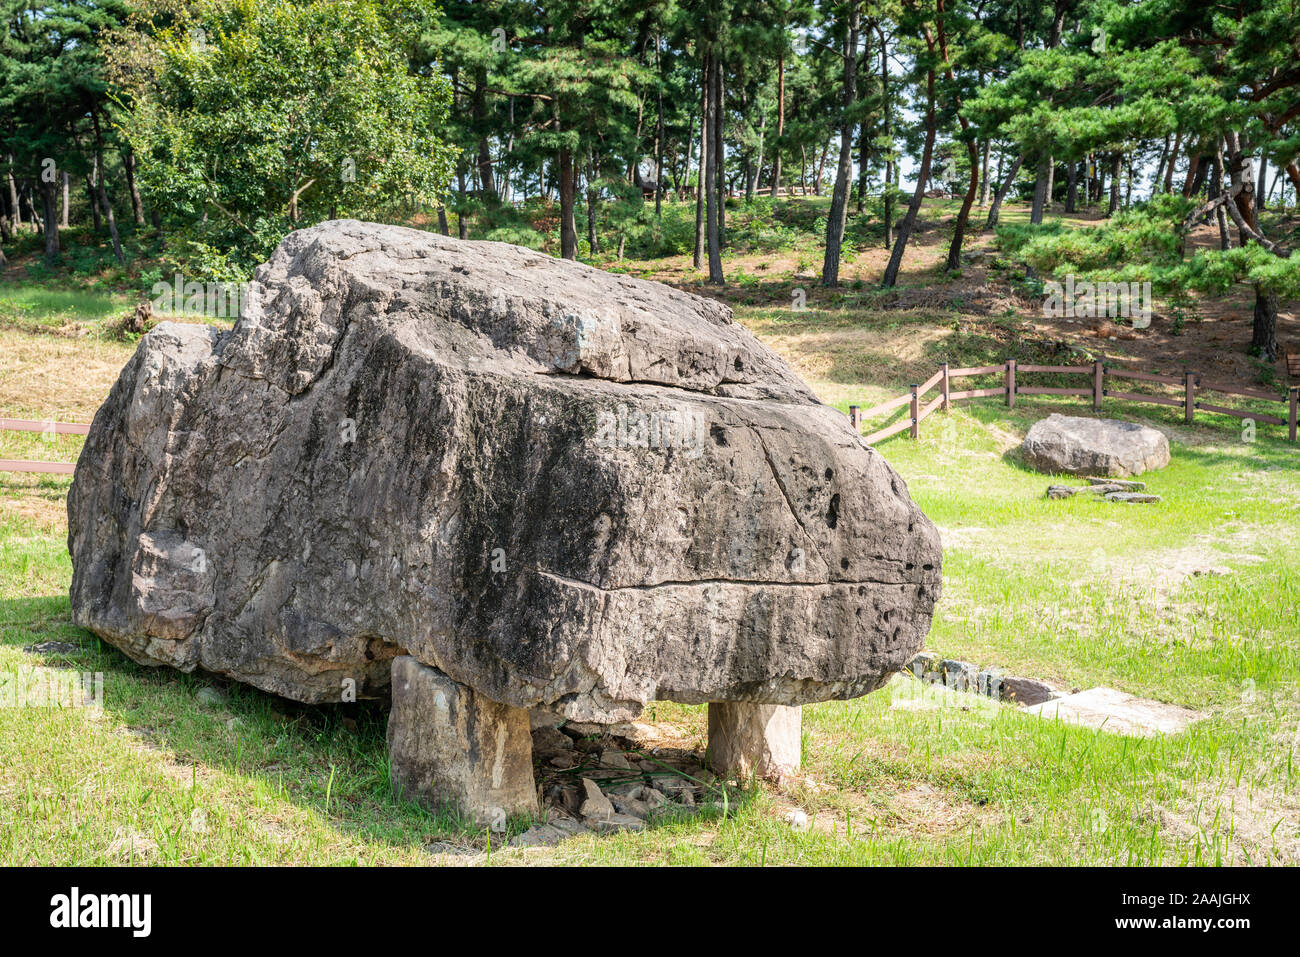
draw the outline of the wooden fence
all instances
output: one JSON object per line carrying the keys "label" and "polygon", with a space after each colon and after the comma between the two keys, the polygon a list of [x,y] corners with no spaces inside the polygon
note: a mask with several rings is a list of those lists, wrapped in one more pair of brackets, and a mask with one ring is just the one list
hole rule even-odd
{"label": "wooden fence", "polygon": [[[1009,359],[1006,364],[952,369],[947,362],[925,382],[912,385],[908,393],[863,411],[857,404],[848,407],[853,427],[860,433],[863,421],[908,405],[909,414],[894,424],[865,436],[872,444],[907,430],[913,440],[919,437],[919,424],[936,410],[949,410],[952,402],[1001,395],[1013,409],[1018,395],[1057,395],[1091,397],[1093,411],[1101,411],[1103,398],[1183,408],[1186,423],[1193,423],[1198,410],[1287,427],[1289,441],[1297,442],[1297,412],[1300,401],[1300,387],[1292,386],[1285,397],[1257,390],[1235,388],[1203,382],[1199,373],[1187,371],[1182,377],[1152,374],[1112,368],[1099,361],[1089,366],[1020,365]],[[1197,397],[1207,392],[1251,398],[1286,405],[1286,417],[1212,404]],[[88,434],[89,424],[51,422],[0,418],[0,430],[63,434]],[[1029,386],[1018,383],[1017,376],[1038,373],[1087,376],[1092,380],[1088,386],[1070,388]],[[75,463],[0,459],[0,471],[72,474]],[[1110,380],[1148,382],[1181,388],[1181,397],[1116,390],[1106,387]],[[953,380],[969,377],[1000,374],[1005,378],[1000,387],[952,390]],[[922,399],[937,386],[939,392],[922,405]]]}
{"label": "wooden fence", "polygon": [[[1261,423],[1287,426],[1289,441],[1297,441],[1297,407],[1300,400],[1300,387],[1291,386],[1286,397],[1258,390],[1234,388],[1204,382],[1199,373],[1189,371],[1180,376],[1158,375],[1111,367],[1100,361],[1088,366],[1018,365],[1014,359],[1004,364],[980,367],[952,368],[946,363],[924,383],[911,385],[909,393],[863,411],[856,405],[850,405],[850,420],[860,433],[863,422],[907,405],[910,413],[894,424],[865,436],[868,443],[874,443],[905,431],[914,439],[918,438],[920,423],[937,409],[948,410],[952,402],[982,397],[1003,396],[1009,408],[1014,408],[1017,395],[1057,395],[1091,397],[1093,411],[1101,411],[1103,398],[1149,403],[1183,408],[1186,423],[1193,424],[1197,410],[1226,415]],[[1212,404],[1198,397],[1205,393],[1240,396],[1283,404],[1286,408],[1286,417]],[[1091,381],[1088,386],[1075,388],[1030,386],[1017,383],[1017,376],[1036,373],[1088,376]],[[1128,380],[1178,387],[1182,394],[1175,396],[1117,390],[1107,385]],[[969,377],[996,374],[1004,376],[1003,385],[992,388],[952,390],[953,380]],[[922,399],[936,386],[940,390],[933,399],[922,404]]]}
{"label": "wooden fence", "polygon": [[[16,431],[61,434],[88,434],[90,426],[86,424],[0,418],[0,431]],[[75,469],[75,463],[54,462],[0,459],[0,471],[45,473],[54,474],[72,474]]]}

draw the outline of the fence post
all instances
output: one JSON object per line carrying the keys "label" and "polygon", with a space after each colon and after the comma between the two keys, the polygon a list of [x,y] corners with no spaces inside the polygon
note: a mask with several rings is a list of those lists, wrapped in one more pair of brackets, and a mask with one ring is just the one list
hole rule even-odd
{"label": "fence post", "polygon": [[1006,403],[1008,408],[1014,408],[1015,404],[1016,382],[1016,360],[1011,359],[1006,362]]}
{"label": "fence post", "polygon": [[1195,372],[1185,372],[1185,423],[1192,424],[1194,420],[1195,405],[1194,392]]}
{"label": "fence post", "polygon": [[1096,361],[1094,364],[1093,387],[1093,408],[1095,412],[1100,412],[1102,408],[1102,400],[1104,393],[1104,383],[1103,385],[1105,367],[1102,361]]}
{"label": "fence post", "polygon": [[1289,439],[1292,443],[1297,441],[1298,419],[1297,420],[1298,405],[1300,405],[1300,387],[1292,386],[1289,390],[1289,413],[1288,417],[1289,427]]}
{"label": "fence post", "polygon": [[916,440],[919,436],[919,413],[918,384],[912,384],[910,388],[910,412],[911,418],[910,437]]}
{"label": "fence post", "polygon": [[860,406],[856,405],[849,405],[849,416],[851,424],[855,432],[860,432],[861,428],[861,413]]}
{"label": "fence post", "polygon": [[942,374],[941,387],[943,399],[942,402],[942,408],[944,412],[950,411],[950,386],[949,363],[945,361],[942,365]]}

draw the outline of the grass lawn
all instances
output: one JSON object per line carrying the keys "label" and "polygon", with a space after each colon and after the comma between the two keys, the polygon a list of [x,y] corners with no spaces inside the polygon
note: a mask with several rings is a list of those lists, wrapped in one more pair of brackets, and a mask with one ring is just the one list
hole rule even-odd
{"label": "grass lawn", "polygon": [[[1300,452],[1267,426],[1249,443],[1231,419],[1185,427],[1178,415],[1150,406],[1108,406],[1107,412],[1157,424],[1172,438],[1173,463],[1145,478],[1164,502],[1151,506],[1042,498],[1051,478],[1025,471],[1009,453],[1032,422],[1053,410],[1085,412],[1081,402],[1034,397],[1010,411],[988,398],[925,420],[919,442],[898,436],[878,446],[944,535],[944,588],[927,646],[935,652],[1073,688],[1105,686],[1194,708],[1208,715],[1182,734],[1144,740],[1037,720],[1009,706],[929,691],[901,676],[876,695],[804,708],[804,779],[786,791],[744,788],[719,806],[633,834],[576,838],[548,850],[490,848],[483,835],[395,800],[388,781],[383,710],[377,706],[302,707],[218,678],[141,667],[69,622],[64,477],[0,474],[0,674],[34,666],[104,673],[104,709],[0,708],[0,864],[226,863],[1069,864],[1300,863]],[[895,309],[816,299],[804,313],[777,305],[798,264],[788,263],[765,301],[736,303],[738,317],[793,363],[824,399],[843,408],[895,395],[941,355],[994,354],[1021,331],[1012,317],[972,316],[950,305]],[[13,325],[0,330],[0,415],[87,421],[134,346],[91,336],[67,338]],[[0,458],[72,459],[79,439],[0,436]],[[703,743],[705,709],[659,702],[648,715]],[[0,303],[39,302],[39,291],[0,285]],[[813,826],[797,834],[783,820],[796,807],[806,810]],[[33,324],[63,307],[50,298],[27,311]],[[623,264],[636,274],[660,274],[671,267],[660,261]],[[82,303],[67,307],[88,322],[99,306]],[[40,642],[68,643],[56,651],[25,651]],[[201,688],[219,689],[220,700],[200,701]]]}

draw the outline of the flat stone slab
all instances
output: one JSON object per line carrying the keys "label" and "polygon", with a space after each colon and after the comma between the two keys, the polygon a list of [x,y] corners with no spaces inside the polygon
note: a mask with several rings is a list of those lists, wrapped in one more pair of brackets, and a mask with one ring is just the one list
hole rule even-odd
{"label": "flat stone slab", "polygon": [[1155,700],[1140,698],[1118,690],[1105,687],[1099,687],[1024,708],[1024,713],[1130,736],[1153,737],[1159,734],[1176,734],[1205,717],[1203,713]]}
{"label": "flat stone slab", "polygon": [[1170,459],[1169,444],[1164,434],[1153,428],[1120,420],[1067,416],[1054,413],[1031,426],[1021,447],[1024,459],[1029,466],[1045,473],[1116,477],[1136,475],[1148,470],[1166,466]]}

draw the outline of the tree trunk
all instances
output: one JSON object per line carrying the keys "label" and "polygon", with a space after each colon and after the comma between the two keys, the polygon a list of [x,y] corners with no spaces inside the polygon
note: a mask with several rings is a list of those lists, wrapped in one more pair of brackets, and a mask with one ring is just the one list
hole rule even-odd
{"label": "tree trunk", "polygon": [[1065,208],[1065,213],[1072,214],[1076,212],[1077,206],[1078,182],[1078,160],[1069,160],[1067,164],[1067,190]]}
{"label": "tree trunk", "polygon": [[990,197],[989,163],[990,159],[990,143],[987,137],[983,140],[982,149],[980,184],[980,195],[979,204],[980,208],[985,208],[989,205]]}
{"label": "tree trunk", "polygon": [[893,287],[896,283],[906,245],[914,228],[924,196],[926,184],[929,178],[936,132],[935,111],[935,75],[933,69],[927,73],[927,111],[925,119],[925,138],[917,182],[911,203],[899,227],[898,233],[882,283],[886,287]]}
{"label": "tree trunk", "polygon": [[97,191],[100,204],[106,221],[108,225],[116,259],[120,265],[124,264],[124,256],[114,214],[107,195],[105,184],[102,137],[97,111],[91,110],[91,116],[95,137],[96,155],[99,171]]}
{"label": "tree trunk", "polygon": [[457,216],[458,228],[458,238],[464,240],[468,238],[468,232],[465,220],[464,210],[466,201],[466,182],[465,171],[463,167],[458,167],[457,174],[459,199]]}
{"label": "tree trunk", "polygon": [[972,139],[967,145],[970,164],[968,187],[955,223],[953,237],[950,244],[946,267],[948,271],[954,271],[960,268],[963,241],[971,210],[975,202],[979,183],[978,148]]}
{"label": "tree trunk", "polygon": [[496,205],[498,194],[496,188],[488,138],[484,132],[486,125],[486,89],[487,77],[486,68],[480,68],[475,75],[475,85],[471,100],[471,113],[475,128],[479,134],[477,164],[477,172],[482,199],[491,208]]}
{"label": "tree trunk", "polygon": [[893,158],[892,121],[892,112],[889,97],[889,78],[887,44],[882,26],[877,22],[877,31],[881,41],[881,53],[880,58],[883,122],[887,160],[885,165],[883,207],[884,247],[889,248],[893,240],[892,228],[894,196],[893,191],[893,180],[896,176],[896,166]]}
{"label": "tree trunk", "polygon": [[[979,183],[979,159],[977,143],[971,136],[970,124],[962,111],[962,102],[959,96],[955,103],[957,116],[962,132],[966,135],[969,167],[969,178],[967,190],[954,225],[954,230],[946,265],[949,272],[960,269],[962,244],[971,209],[974,203]],[[937,5],[939,16],[937,23],[937,40],[941,56],[946,66],[945,75],[955,86],[955,78],[948,59],[943,4],[941,0]]]}
{"label": "tree trunk", "polygon": [[565,146],[560,148],[557,160],[560,200],[561,258],[576,261],[577,247],[575,213],[575,183],[573,159],[571,150]]}
{"label": "tree trunk", "polygon": [[[724,279],[721,262],[718,167],[715,149],[710,147],[705,168],[706,225],[709,274],[709,284],[724,285]],[[706,137],[713,137],[711,147],[716,144],[717,115],[721,93],[720,75],[721,69],[715,55],[709,56],[710,66],[706,88],[706,103],[704,128]]]}
{"label": "tree trunk", "polygon": [[1261,152],[1256,191],[1256,203],[1258,211],[1266,209],[1267,195],[1267,184],[1266,177],[1267,161],[1266,157]]}
{"label": "tree trunk", "polygon": [[719,250],[726,247],[726,221],[725,202],[728,192],[726,177],[726,158],[723,134],[725,98],[725,86],[724,69],[720,59],[715,55],[714,62],[714,91],[713,125],[714,133],[710,153],[715,163],[718,195],[717,233]]}
{"label": "tree trunk", "polygon": [[40,191],[42,199],[42,210],[45,263],[52,267],[57,261],[60,251],[59,231],[57,225],[58,207],[57,192],[58,188],[55,182],[47,182],[43,176],[40,181]]}
{"label": "tree trunk", "polygon": [[87,176],[86,182],[88,203],[92,211],[92,220],[94,233],[99,234],[101,227],[101,215],[96,196],[96,182],[98,178],[98,156],[92,156],[92,169]]}
{"label": "tree trunk", "polygon": [[1199,143],[1189,143],[1187,151],[1188,167],[1185,176],[1182,193],[1185,198],[1190,198],[1194,192],[1193,185],[1202,162]]}
{"label": "tree trunk", "polygon": [[[1224,166],[1221,152],[1216,155],[1211,179],[1210,192],[1215,197],[1221,195],[1224,190]],[[1215,211],[1219,234],[1221,251],[1231,249],[1231,238],[1227,223],[1227,214],[1220,204]]]}
{"label": "tree trunk", "polygon": [[770,194],[772,198],[777,198],[779,190],[782,170],[781,158],[782,160],[785,104],[785,81],[784,54],[778,58],[778,111],[777,144],[774,154],[772,179]]}
{"label": "tree trunk", "polygon": [[[661,220],[661,204],[664,187],[663,162],[664,135],[665,130],[662,86],[657,91],[657,116],[655,140],[655,178],[656,182],[655,199],[655,211],[656,221]],[[660,49],[662,37],[656,33],[656,74],[660,73]],[[622,250],[624,241],[621,237],[619,258],[622,259]]]}
{"label": "tree trunk", "polygon": [[1048,200],[1047,195],[1049,180],[1049,172],[1052,161],[1050,157],[1045,157],[1039,161],[1035,183],[1035,188],[1032,201],[1030,223],[1036,225],[1041,224]]}
{"label": "tree trunk", "polygon": [[856,99],[856,82],[857,52],[860,24],[860,4],[852,3],[848,12],[848,33],[844,56],[841,130],[837,171],[831,204],[827,219],[826,246],[821,284],[826,287],[837,287],[843,235],[847,219],[850,178],[852,174],[852,139],[853,125],[850,119],[851,110]]}
{"label": "tree trunk", "polygon": [[8,183],[10,200],[10,205],[15,226],[21,226],[23,221],[21,211],[17,186],[16,181],[12,173],[13,158],[12,154],[6,158],[11,168],[6,173]]}
{"label": "tree trunk", "polygon": [[1181,145],[1181,132],[1175,132],[1174,139],[1170,152],[1168,163],[1164,173],[1164,182],[1163,191],[1167,194],[1172,193],[1173,184],[1174,168],[1178,158]]}
{"label": "tree trunk", "polygon": [[590,255],[595,256],[599,251],[599,241],[597,233],[597,218],[596,214],[597,192],[595,185],[596,175],[595,171],[596,165],[594,157],[588,173],[586,194],[587,206],[587,226]]}
{"label": "tree trunk", "polygon": [[1273,362],[1278,359],[1278,345],[1276,335],[1277,318],[1279,306],[1278,296],[1273,292],[1256,283],[1255,288],[1256,296],[1254,308],[1251,352],[1266,361]]}
{"label": "tree trunk", "polygon": [[139,227],[145,226],[145,218],[140,194],[135,176],[136,162],[133,150],[123,150],[123,164],[131,202],[134,222]]}
{"label": "tree trunk", "polygon": [[1110,181],[1110,190],[1107,217],[1111,216],[1118,211],[1120,203],[1120,187],[1121,155],[1118,151],[1112,154],[1109,173]]}
{"label": "tree trunk", "polygon": [[1001,205],[1020,171],[1025,158],[1023,154],[1016,158],[999,187],[995,195],[987,217],[985,230],[994,229],[998,223]]}
{"label": "tree trunk", "polygon": [[1170,137],[1167,133],[1164,139],[1162,149],[1158,162],[1156,172],[1153,178],[1152,197],[1159,191],[1161,182],[1163,177],[1166,164],[1169,160],[1170,141]]}
{"label": "tree trunk", "polygon": [[709,120],[711,59],[707,53],[703,59],[701,67],[701,123],[696,194],[696,238],[693,259],[693,267],[698,270],[702,268],[705,260],[708,237],[707,209],[708,203],[705,186],[705,172],[709,157],[709,143],[712,134]]}

